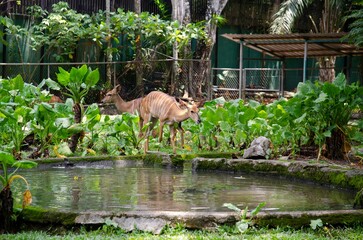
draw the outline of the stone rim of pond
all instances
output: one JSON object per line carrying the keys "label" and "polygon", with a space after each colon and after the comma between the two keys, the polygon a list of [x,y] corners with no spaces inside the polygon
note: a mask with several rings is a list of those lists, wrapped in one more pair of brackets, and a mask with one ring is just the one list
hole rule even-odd
{"label": "stone rim of pond", "polygon": [[[122,156],[114,157],[106,156],[88,157],[84,158],[80,157],[65,159],[49,159],[37,160],[41,167],[61,166],[66,167],[68,163],[75,164],[83,163],[92,164],[99,164],[117,160],[118,164],[137,166],[142,164],[165,167],[182,167],[187,163],[195,171],[239,171],[279,175],[328,184],[358,190],[363,189],[363,171],[343,166],[332,165],[319,163],[311,163],[303,161],[269,160],[233,159],[231,154],[220,155],[211,155],[200,157],[194,154],[189,156],[171,155],[163,153],[154,153],[140,156]],[[189,228],[200,229],[211,228],[225,224],[234,224],[241,219],[238,214],[232,211],[227,212],[159,211],[125,211],[116,213],[109,211],[77,212],[65,212],[31,207],[27,207],[20,214],[19,219],[24,223],[33,223],[41,225],[48,225],[77,226],[81,225],[94,226],[106,224],[110,221],[126,231],[131,231],[135,229],[159,234],[166,225],[174,225],[180,223]],[[263,210],[254,217],[253,222],[258,226],[267,226],[271,227],[284,226],[297,227],[308,226],[311,220],[321,219],[324,224],[339,225],[344,224],[348,225],[363,221],[363,210],[355,210],[294,211],[284,212]]]}

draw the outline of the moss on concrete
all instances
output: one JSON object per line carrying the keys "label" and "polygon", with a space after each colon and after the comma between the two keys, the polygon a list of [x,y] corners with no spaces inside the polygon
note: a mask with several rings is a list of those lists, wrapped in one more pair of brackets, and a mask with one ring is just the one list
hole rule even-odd
{"label": "moss on concrete", "polygon": [[259,213],[253,221],[256,224],[260,226],[279,227],[289,226],[295,228],[299,228],[303,226],[309,226],[311,221],[312,220],[321,219],[324,224],[335,225],[333,226],[342,225],[358,224],[363,222],[363,211],[359,210],[339,210],[337,211],[311,211],[299,212],[301,211],[293,212],[281,212],[263,213]]}
{"label": "moss on concrete", "polygon": [[31,222],[41,224],[60,224],[65,226],[74,225],[75,223],[75,218],[77,217],[77,213],[67,212],[60,212],[62,211],[44,209],[37,207],[28,206],[20,212],[19,218],[23,221],[27,222]]}
{"label": "moss on concrete", "polygon": [[289,162],[276,160],[259,160],[237,159],[231,159],[219,158],[215,159],[207,158],[195,158],[193,161],[193,170],[197,171],[208,170],[228,171],[239,172],[248,172],[269,174],[289,177],[316,182],[324,184],[340,186],[341,187],[359,190],[363,188],[363,172],[342,167],[340,168],[335,167],[331,168],[329,165],[323,164],[294,161]]}

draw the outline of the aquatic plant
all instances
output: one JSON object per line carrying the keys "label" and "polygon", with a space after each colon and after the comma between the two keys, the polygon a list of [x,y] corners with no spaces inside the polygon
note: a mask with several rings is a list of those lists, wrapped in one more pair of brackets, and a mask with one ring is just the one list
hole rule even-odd
{"label": "aquatic plant", "polygon": [[250,217],[248,218],[247,219],[248,207],[247,205],[245,209],[243,209],[243,210],[231,203],[225,203],[223,206],[235,211],[236,212],[240,215],[240,219],[236,224],[237,229],[242,233],[246,232],[251,225],[253,225],[253,220],[254,218],[261,210],[266,204],[265,202],[262,202],[255,208],[250,212]]}
{"label": "aquatic plant", "polygon": [[[23,208],[32,202],[32,198],[31,193],[29,189],[29,185],[27,181],[23,176],[15,174],[19,168],[34,168],[37,164],[36,162],[23,160],[17,162],[14,157],[11,153],[0,151],[0,161],[2,168],[2,175],[0,175],[0,181],[2,185],[2,189],[0,193],[0,232],[9,232],[12,230],[13,208],[13,200],[11,188],[11,185],[14,180],[19,179],[23,180],[26,184],[27,188],[23,195]],[[9,170],[10,167],[15,170]]]}

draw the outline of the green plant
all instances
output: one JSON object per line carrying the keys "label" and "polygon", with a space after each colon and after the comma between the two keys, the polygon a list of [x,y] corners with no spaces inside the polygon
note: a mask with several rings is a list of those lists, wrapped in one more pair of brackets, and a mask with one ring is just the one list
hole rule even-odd
{"label": "green plant", "polygon": [[59,3],[53,4],[51,13],[43,11],[41,15],[37,14],[38,17],[41,17],[39,22],[34,24],[31,45],[34,50],[38,50],[42,47],[46,47],[46,55],[51,54],[54,59],[59,62],[65,62],[74,59],[74,55],[78,42],[82,39],[89,39],[93,31],[89,27],[92,21],[91,17],[86,14],[81,14],[70,8],[67,2],[60,1]]}
{"label": "green plant", "polygon": [[[81,123],[84,114],[84,105],[83,107],[84,98],[88,93],[90,89],[94,88],[99,80],[99,73],[98,69],[92,70],[85,65],[84,65],[79,68],[72,68],[69,72],[59,66],[59,73],[57,73],[57,79],[60,84],[68,91],[63,94],[73,99],[74,123]],[[69,146],[72,152],[75,152],[80,138],[85,133],[81,130],[80,132],[73,134],[70,141]]]}
{"label": "green plant", "polygon": [[258,214],[265,205],[267,203],[263,202],[259,204],[258,205],[258,206],[251,211],[250,214],[249,219],[247,216],[248,210],[248,206],[244,209],[243,210],[231,203],[225,203],[223,206],[235,211],[240,215],[240,222],[239,220],[236,224],[237,229],[242,233],[245,233],[248,229],[249,227],[253,225],[253,221],[254,217]]}
{"label": "green plant", "polygon": [[314,220],[310,220],[310,227],[314,230],[318,230],[322,229],[326,235],[327,234],[330,238],[333,238],[333,236],[330,230],[327,226],[324,226],[323,221],[321,219],[318,219]]}
{"label": "green plant", "polygon": [[144,140],[139,138],[138,136],[139,132],[139,124],[138,126],[139,117],[128,113],[125,113],[112,120],[108,119],[107,120],[112,122],[112,129],[108,135],[113,137],[117,139],[118,145],[119,150],[123,153],[128,155],[132,154],[136,154],[140,152],[140,147],[139,149],[140,142]]}
{"label": "green plant", "polygon": [[109,218],[106,218],[104,223],[103,226],[98,230],[106,234],[121,234],[125,232],[119,227],[117,223]]}
{"label": "green plant", "polygon": [[10,150],[18,160],[22,157],[20,152],[24,139],[31,131],[29,127],[29,121],[34,118],[30,114],[33,108],[40,102],[46,100],[46,95],[41,92],[41,89],[31,84],[24,83],[23,78],[19,75],[11,79],[0,79],[0,130],[1,134],[0,141],[3,150]]}
{"label": "green plant", "polygon": [[89,134],[85,135],[85,137],[89,141],[85,141],[87,142],[86,150],[83,153],[83,155],[86,155],[88,151],[89,152],[93,153],[93,148],[95,143],[100,140],[100,136],[101,132],[105,130],[104,128],[94,127],[99,124],[101,119],[101,116],[100,111],[97,104],[93,104],[89,106],[88,106],[84,114],[85,118],[84,117],[85,121],[81,123],[83,127]]}
{"label": "green plant", "polygon": [[310,131],[311,138],[319,147],[319,152],[318,159],[324,145],[326,148],[326,157],[334,159],[346,159],[347,145],[349,146],[349,139],[347,139],[348,129],[348,124],[353,110],[358,107],[362,108],[363,98],[363,88],[354,83],[349,85],[347,83],[344,74],[339,74],[332,83],[327,82],[323,83],[319,82],[308,82],[305,84],[299,84],[296,99],[301,102],[301,110],[302,114],[300,124],[304,122]]}
{"label": "green plant", "polygon": [[[13,208],[13,199],[11,189],[11,183],[16,179],[20,179],[24,181],[27,187],[27,188],[23,195],[23,208],[27,205],[31,203],[32,200],[28,182],[26,180],[23,176],[15,174],[19,168],[31,168],[36,167],[37,163],[30,161],[16,161],[11,153],[0,151],[0,160],[2,168],[2,175],[0,175],[0,181],[2,185],[2,189],[0,193],[0,232],[6,232],[10,231],[12,226]],[[15,169],[11,173],[8,172],[10,167]]]}

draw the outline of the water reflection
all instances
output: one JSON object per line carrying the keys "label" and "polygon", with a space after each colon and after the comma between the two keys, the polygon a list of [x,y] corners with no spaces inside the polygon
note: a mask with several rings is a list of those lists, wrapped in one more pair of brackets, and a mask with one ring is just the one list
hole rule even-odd
{"label": "water reflection", "polygon": [[[20,172],[30,183],[33,196],[33,205],[42,207],[76,211],[91,211],[108,210],[113,211],[136,210],[210,211],[229,211],[221,206],[225,203],[232,203],[242,208],[246,207],[253,208],[262,202],[267,202],[265,208],[284,211],[305,210],[350,209],[354,198],[354,193],[344,190],[325,187],[313,184],[305,184],[289,180],[257,175],[246,175],[227,173],[193,173],[189,171],[180,171],[156,168],[123,168],[115,166],[104,168],[95,167],[91,168],[69,168],[35,169]],[[13,191],[17,201],[21,200],[21,195],[24,190],[22,184],[16,185]]]}

